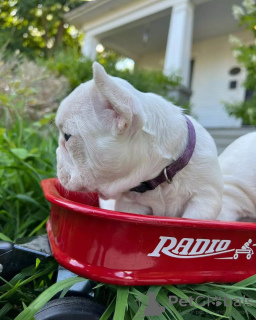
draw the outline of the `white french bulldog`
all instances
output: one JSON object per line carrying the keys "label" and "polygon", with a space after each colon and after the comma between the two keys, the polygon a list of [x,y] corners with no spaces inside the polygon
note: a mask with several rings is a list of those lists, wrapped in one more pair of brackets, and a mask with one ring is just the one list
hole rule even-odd
{"label": "white french bulldog", "polygon": [[[57,152],[57,174],[60,182],[67,190],[85,192],[98,192],[102,199],[115,199],[115,210],[124,212],[151,215],[182,217],[196,219],[216,219],[221,209],[222,200],[223,182],[214,141],[204,128],[190,117],[185,117],[180,109],[156,94],[139,92],[125,80],[109,76],[101,65],[94,61],[93,68],[93,79],[79,86],[61,103],[56,116],[56,124],[60,130],[59,145]],[[165,177],[163,182],[154,189],[142,193],[131,190],[144,182],[156,178],[160,174]],[[183,164],[184,168],[171,178],[165,168],[176,161],[178,165]],[[188,159],[186,153],[191,151],[191,136],[195,130],[196,142],[192,157]]]}
{"label": "white french bulldog", "polygon": [[223,206],[217,220],[232,221],[238,220],[241,221],[255,221],[256,217],[256,132],[252,132],[239,138],[228,146],[219,157],[219,161],[223,176],[224,183],[223,200]]}

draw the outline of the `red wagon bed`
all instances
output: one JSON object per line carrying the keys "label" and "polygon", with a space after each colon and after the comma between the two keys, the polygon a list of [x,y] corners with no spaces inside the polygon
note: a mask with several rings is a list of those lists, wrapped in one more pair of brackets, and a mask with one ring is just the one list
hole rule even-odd
{"label": "red wagon bed", "polygon": [[62,188],[57,179],[47,179],[41,182],[46,199],[52,204],[50,218],[47,224],[48,235],[54,256],[60,264],[77,274],[98,281],[121,285],[156,285],[189,283],[216,282],[235,282],[246,278],[256,273],[256,224],[250,223],[224,222],[138,215],[105,210],[98,208],[98,194],[87,194],[68,192]]}

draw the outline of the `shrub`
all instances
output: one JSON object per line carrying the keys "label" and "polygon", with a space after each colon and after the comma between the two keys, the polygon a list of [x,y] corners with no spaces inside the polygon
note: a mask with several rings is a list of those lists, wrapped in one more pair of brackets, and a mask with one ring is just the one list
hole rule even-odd
{"label": "shrub", "polygon": [[164,75],[161,70],[148,70],[140,69],[136,68],[132,71],[128,69],[122,70],[116,70],[116,64],[118,61],[124,59],[113,52],[104,52],[100,55],[98,55],[98,62],[103,65],[106,70],[110,75],[122,78],[126,80],[130,83],[137,89],[142,92],[153,92],[165,97],[165,98],[170,99],[168,94],[171,88],[179,86],[181,79],[180,77],[174,74],[168,77]]}
{"label": "shrub", "polygon": [[59,76],[63,75],[68,79],[70,86],[70,90],[72,90],[82,83],[91,79],[92,75],[91,61],[82,57],[75,49],[71,49],[67,51],[62,50],[55,53],[52,57],[47,60],[38,60],[39,65],[44,65],[53,72],[58,72]]}
{"label": "shrub", "polygon": [[12,57],[5,61],[0,56],[0,116],[3,116],[3,112],[8,113],[13,116],[18,113],[22,116],[24,114],[28,115],[32,119],[40,119],[44,114],[52,112],[56,110],[61,99],[67,94],[69,85],[67,80],[63,76],[57,77],[54,73],[49,71],[46,67],[39,66],[34,62],[21,57],[22,58]]}
{"label": "shrub", "polygon": [[244,124],[256,125],[256,41],[256,31],[255,27],[256,23],[256,5],[254,0],[246,0],[242,2],[243,7],[237,6],[233,6],[233,13],[236,20],[238,20],[240,26],[243,26],[244,28],[252,33],[254,39],[254,43],[249,44],[245,44],[238,38],[230,35],[230,41],[232,45],[234,54],[238,61],[246,70],[247,76],[245,81],[243,85],[249,94],[245,101],[230,103],[226,103],[226,108],[229,114],[242,119]]}
{"label": "shrub", "polygon": [[[136,69],[132,71],[128,70],[117,70],[115,67],[116,63],[123,58],[112,52],[107,52],[98,56],[98,62],[102,64],[106,70],[110,75],[122,78],[131,83],[134,87],[143,92],[154,92],[168,98],[168,93],[171,87],[177,87],[180,83],[180,77],[174,75],[169,77],[163,75],[161,71],[152,71]],[[61,51],[56,54],[45,62],[48,68],[53,71],[57,71],[60,75],[64,75],[69,81],[72,90],[80,84],[89,80],[92,78],[92,61],[82,56],[75,50],[70,50],[68,51]]]}

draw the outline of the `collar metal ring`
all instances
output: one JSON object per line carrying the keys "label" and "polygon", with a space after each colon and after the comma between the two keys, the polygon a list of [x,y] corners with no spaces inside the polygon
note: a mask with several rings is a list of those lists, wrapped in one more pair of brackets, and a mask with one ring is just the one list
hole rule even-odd
{"label": "collar metal ring", "polygon": [[170,184],[171,184],[171,180],[168,178],[167,171],[166,172],[167,168],[164,169],[164,174],[166,181]]}

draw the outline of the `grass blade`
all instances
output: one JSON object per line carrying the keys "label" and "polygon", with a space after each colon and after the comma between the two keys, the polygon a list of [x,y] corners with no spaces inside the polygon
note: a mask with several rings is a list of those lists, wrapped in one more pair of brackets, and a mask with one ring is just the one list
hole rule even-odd
{"label": "grass blade", "polygon": [[[180,290],[175,287],[171,285],[168,285],[164,287],[171,292],[176,295],[180,298],[186,299],[189,303],[189,297]],[[200,306],[193,301],[191,301],[191,304],[196,307],[196,308],[201,310],[209,314],[219,317],[219,315],[218,314],[211,311],[201,306]],[[224,318],[227,318],[225,315]]]}
{"label": "grass blade", "polygon": [[107,308],[99,320],[108,320],[110,316],[114,313],[115,307],[115,300],[114,298]]}
{"label": "grass blade", "polygon": [[177,310],[173,304],[169,304],[169,301],[167,295],[163,293],[165,292],[160,292],[158,296],[158,300],[161,304],[163,306],[167,309],[168,309],[170,313],[174,316],[174,319],[180,320],[184,320],[180,313]]}
{"label": "grass blade", "polygon": [[13,307],[11,303],[6,303],[0,310],[0,318],[10,311],[12,308]]}
{"label": "grass blade", "polygon": [[12,242],[12,241],[9,237],[4,234],[0,232],[0,239],[4,241]]}
{"label": "grass blade", "polygon": [[42,293],[24,310],[14,319],[17,320],[32,320],[35,314],[56,294],[60,291],[67,287],[70,287],[75,284],[81,282],[83,282],[85,279],[81,277],[74,277],[66,279],[54,284]]}
{"label": "grass blade", "polygon": [[232,312],[231,313],[232,319],[239,320],[248,320],[244,318],[241,313],[240,313],[234,308],[232,308]]}
{"label": "grass blade", "polygon": [[117,289],[117,295],[115,311],[113,320],[117,320],[124,319],[125,312],[127,305],[127,301],[129,293],[129,287],[125,287],[119,286]]}

